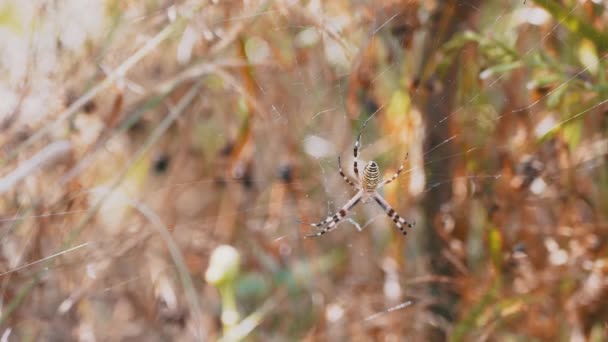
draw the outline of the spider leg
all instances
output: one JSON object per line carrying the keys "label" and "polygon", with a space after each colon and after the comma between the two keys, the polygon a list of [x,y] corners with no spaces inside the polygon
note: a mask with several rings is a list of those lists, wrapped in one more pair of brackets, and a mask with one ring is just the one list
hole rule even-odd
{"label": "spider leg", "polygon": [[339,155],[338,158],[338,166],[340,175],[341,175],[346,182],[347,183],[355,188],[357,188],[356,184],[345,175],[341,166],[341,159]]}
{"label": "spider leg", "polygon": [[370,120],[375,114],[381,110],[383,106],[382,106],[376,110],[373,114],[369,116],[363,124],[360,129],[356,140],[355,143],[353,151],[354,153],[354,158],[353,167],[354,173],[358,181],[362,180],[361,179],[359,175],[358,162],[358,158],[362,133],[364,129]]}
{"label": "spider leg", "polygon": [[360,180],[360,178],[358,166],[358,157],[360,145],[361,136],[361,132],[360,132],[356,141],[354,147],[353,151],[354,153],[353,170],[357,180]]}
{"label": "spider leg", "polygon": [[361,147],[361,136],[365,127],[370,120],[385,106],[383,105],[382,105],[371,115],[367,118],[359,130],[359,134],[357,136],[357,140],[355,140],[355,148],[353,149],[353,153],[355,156],[355,158],[353,162],[353,171],[354,171],[358,181],[362,180],[361,179],[359,175],[359,150]]}
{"label": "spider leg", "polygon": [[330,231],[341,222],[348,213],[361,199],[362,195],[362,191],[360,191],[350,200],[336,213],[327,217],[326,219],[318,223],[303,223],[315,227],[321,227],[327,224],[327,226],[322,229],[315,234],[305,235],[304,238],[318,237]]}
{"label": "spider leg", "polygon": [[409,228],[413,228],[416,222],[409,222],[404,219],[398,215],[395,211],[384,199],[379,193],[374,193],[374,199],[378,204],[394,222],[399,230],[403,235],[407,235],[407,231],[404,229],[404,225]]}
{"label": "spider leg", "polygon": [[[394,181],[404,169],[404,165],[403,161],[399,166],[396,172],[389,178],[382,181],[377,187],[378,188],[380,188]],[[408,154],[406,154],[404,159],[404,163],[407,159],[408,157]]]}

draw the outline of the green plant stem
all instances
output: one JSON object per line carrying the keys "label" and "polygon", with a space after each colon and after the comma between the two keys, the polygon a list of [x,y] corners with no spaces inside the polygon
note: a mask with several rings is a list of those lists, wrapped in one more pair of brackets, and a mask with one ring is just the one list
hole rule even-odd
{"label": "green plant stem", "polygon": [[229,282],[231,283],[224,284],[219,287],[221,297],[222,305],[222,313],[221,317],[223,326],[223,330],[225,335],[229,333],[232,328],[238,324],[240,319],[236,303],[236,297],[234,289],[233,282]]}

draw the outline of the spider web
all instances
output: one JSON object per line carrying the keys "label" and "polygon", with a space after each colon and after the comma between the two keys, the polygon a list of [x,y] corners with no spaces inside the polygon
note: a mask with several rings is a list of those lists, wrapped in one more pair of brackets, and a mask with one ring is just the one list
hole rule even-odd
{"label": "spider web", "polygon": [[[320,155],[331,154],[332,158],[320,159],[317,163],[325,199],[327,213],[333,213],[350,194],[348,187],[344,184],[334,184],[341,182],[336,172],[335,155],[344,151],[349,151],[355,136],[345,140],[347,144],[331,142],[333,140],[330,133],[315,131],[301,140],[301,145],[307,145],[307,140],[316,139],[321,146],[312,147],[321,150]],[[338,93],[340,98],[312,113],[308,105],[310,96],[318,98],[324,96],[315,92],[315,86],[295,79],[294,85],[303,87],[302,99],[299,106],[302,113],[311,113],[303,115],[308,117],[306,125],[310,127],[317,127],[317,122],[322,119],[328,121],[339,122],[339,125],[348,126],[348,116],[341,112],[345,102],[344,96],[345,80],[335,82],[335,88],[339,89]],[[287,124],[291,118],[289,114],[284,113],[280,105],[271,104],[271,121],[275,124]],[[452,136],[427,150],[424,155],[437,155],[435,159],[431,158],[431,162],[460,157],[460,154],[445,156],[440,155],[436,150],[456,137]],[[432,132],[447,123],[449,118],[456,116],[465,108],[466,104],[447,114],[443,118],[429,125]],[[380,210],[369,219],[362,224],[358,223],[352,216],[347,219],[360,232],[373,222],[384,215]],[[179,182],[164,186],[165,191],[189,185],[198,184],[212,183],[216,180],[200,180],[184,183]],[[453,180],[440,180],[427,185],[422,192],[427,192],[434,188],[442,186],[449,186]],[[372,34],[376,34],[385,26],[395,19],[395,14],[383,22],[375,25]],[[394,62],[376,74],[373,81],[395,68],[397,62]],[[372,132],[367,132],[361,150],[365,155],[365,147],[373,142]],[[77,211],[45,213],[33,217],[45,217],[51,215],[69,215],[81,212]],[[466,176],[467,179],[475,180],[500,177],[500,172],[499,174],[476,176]],[[236,213],[246,215],[264,206],[243,208]],[[470,104],[482,94],[485,90],[469,97],[468,104]],[[208,217],[208,221],[202,223],[203,227],[212,224],[218,217]],[[263,83],[257,82],[256,85],[262,94],[267,93]],[[514,110],[514,112],[531,108],[540,100],[527,106]],[[490,89],[501,80],[502,76],[495,79],[487,88]],[[495,23],[503,19],[506,11],[496,17]],[[335,194],[341,194],[346,195],[337,203]],[[345,161],[344,170],[350,170],[351,163]],[[526,55],[541,47],[542,40],[538,47],[527,50]],[[552,91],[553,93],[568,83],[564,82]],[[543,40],[549,37],[554,31],[550,31],[544,36]],[[254,180],[254,182],[266,183],[266,180]],[[246,18],[234,18],[230,20],[243,20]],[[201,225],[200,221],[191,223]],[[319,139],[318,134],[326,137]],[[405,174],[413,170],[406,169]],[[233,183],[240,180],[228,180]],[[411,95],[416,98],[416,91]],[[270,15],[270,12],[262,15]],[[155,191],[163,191],[161,188]],[[551,92],[545,96],[550,96]],[[595,106],[600,106],[602,102]]]}
{"label": "spider web", "polygon": [[[337,154],[348,155],[357,132],[355,127],[349,144],[331,142],[336,140],[331,133],[316,132],[308,134],[302,141],[302,145],[309,148],[308,154],[314,158],[322,158],[325,162],[319,160],[320,167],[319,171],[328,213],[334,213],[350,196],[340,196],[346,192],[335,189],[341,186],[348,191],[348,187],[340,179],[335,161]],[[482,97],[486,96],[501,86],[501,82],[505,80],[506,74],[499,74],[490,77],[491,72],[487,70],[479,74],[482,79],[488,79],[487,86],[466,96],[465,100],[454,109],[433,122],[427,122],[424,129],[428,135],[448,124],[450,119],[455,120],[468,116],[467,109]],[[441,148],[457,138],[460,134],[453,134],[433,146],[428,147],[423,153],[426,165],[443,161],[463,159],[465,155],[483,148],[484,144],[477,144],[460,153],[446,154],[441,152]],[[458,178],[467,182],[473,191],[482,184],[495,181],[502,176],[501,171],[489,174],[473,175],[466,175],[449,179],[435,180],[425,185],[421,193],[427,193],[438,187],[452,186],[454,181]],[[588,71],[588,67],[584,67],[568,79],[560,83],[548,92],[529,104],[520,106],[495,116],[492,120],[497,121],[506,115],[516,115],[521,112],[532,110],[536,106],[541,103]],[[339,104],[330,103],[327,108],[321,108],[311,114],[309,124],[314,126],[321,117],[327,117],[326,121],[339,121],[344,126],[348,126],[348,115],[336,113]],[[531,45],[522,55],[522,59],[543,49],[545,41],[552,38],[561,39],[555,33],[567,18],[562,18],[551,26],[549,30],[543,33],[539,42]],[[540,130],[549,131],[600,107],[608,101],[607,99],[598,101],[587,108],[576,113],[566,120],[555,122],[549,127],[538,125]],[[518,16],[529,16],[528,22],[536,24],[545,15],[536,8],[528,10],[521,7]],[[498,26],[503,21],[513,20],[513,7],[503,9],[493,20],[493,23],[487,26]],[[392,63],[375,75],[372,82],[395,67],[397,63]],[[343,160],[343,167],[349,176],[353,177],[351,170],[352,161]],[[347,220],[359,230],[369,225],[369,221],[362,225],[358,223],[352,217]],[[380,24],[373,32],[375,34],[383,27],[396,17],[395,15]],[[366,143],[373,144],[369,131],[361,149],[365,151]],[[578,8],[578,3],[569,10],[568,15],[574,13]],[[404,175],[421,167],[405,169]],[[456,80],[448,79],[446,87],[451,86]],[[419,88],[411,94],[411,98],[416,98]],[[394,161],[393,167],[397,166],[400,161],[397,157]],[[462,6],[473,6],[467,2],[462,2]],[[384,214],[380,213],[373,217],[372,221]],[[341,197],[340,203],[335,202],[335,197]],[[438,102],[432,108],[438,108],[442,102]],[[345,85],[339,84],[337,88],[343,89]],[[368,117],[358,119],[359,124]],[[330,183],[338,183],[338,186],[330,186]],[[325,215],[321,214],[319,220],[324,219]],[[481,11],[478,7],[474,11]],[[497,146],[498,149],[506,146]],[[340,102],[344,103],[343,97]],[[327,170],[332,169],[333,173]]]}
{"label": "spider web", "polygon": [[[352,161],[344,157],[352,154],[352,148],[358,128],[367,117],[363,116],[354,119],[356,124],[351,125],[352,119],[347,114],[339,113],[340,104],[345,102],[343,97],[335,102],[331,102],[325,106],[308,112],[310,120],[307,124],[314,128],[301,141],[305,149],[312,158],[317,160],[319,167],[315,168],[322,188],[318,197],[326,201],[326,211],[313,211],[316,215],[312,221],[317,222],[332,214],[354,194],[338,174],[336,160],[338,154],[342,156],[343,169],[352,178]],[[455,108],[438,119],[425,123],[424,128],[427,137],[452,121],[464,120],[472,115],[469,108],[474,108],[478,102],[493,95],[507,80],[507,73],[492,74],[488,71],[482,71],[479,76],[486,82],[485,87],[466,95]],[[491,186],[504,175],[500,169],[489,173],[482,172],[451,177],[450,179],[425,179],[420,195],[424,196],[435,189],[442,187],[454,187],[454,181],[464,182],[467,187],[467,198],[483,192],[484,187]],[[343,226],[322,237],[331,241],[337,241],[328,237],[333,234],[340,235],[339,239],[358,239],[354,235],[379,222],[384,217],[383,229],[393,229],[390,222],[382,211],[378,209],[361,213],[361,204],[339,226]],[[458,138],[460,134],[449,134],[444,139],[432,146],[426,147],[422,153],[425,163],[417,168],[433,163],[440,163],[446,161],[463,161],[468,155],[485,148],[484,143],[478,143],[459,153],[450,153],[444,148]],[[553,95],[569,85],[589,69],[585,66],[566,80],[559,83],[549,91],[530,103],[516,105],[512,108],[496,114],[491,120],[497,122],[505,116],[516,116],[525,111],[531,116],[538,115],[536,110]],[[556,128],[601,107],[608,99],[600,99],[566,119],[552,121],[547,128],[547,123],[539,120],[536,131],[539,136]],[[370,128],[365,132],[361,151],[368,160],[374,159],[365,148],[374,149],[375,141],[385,138],[397,146],[401,140],[399,129],[388,138],[377,135],[377,129]],[[531,45],[521,56],[522,60],[543,49],[546,41],[552,39],[560,39],[557,31],[563,24],[564,18],[544,31],[539,42]],[[489,26],[502,27],[501,22],[512,20],[514,7],[505,9],[495,17]],[[534,8],[530,9],[520,8],[519,16],[530,16],[529,23],[535,23],[543,14]],[[360,250],[360,246],[347,241],[346,245],[355,254],[366,256],[372,261],[376,255],[367,255],[368,250]],[[384,166],[391,172],[396,168],[401,159],[398,154],[388,153],[394,158]],[[384,74],[390,72],[397,64],[391,64],[385,68],[378,71],[372,78],[373,82]],[[339,126],[346,127],[344,135],[336,138],[336,129],[327,128],[339,121]],[[372,320],[393,310],[388,309],[369,315],[365,320]],[[395,17],[390,18],[376,26],[375,34]],[[416,168],[407,168],[400,177],[408,177]],[[391,307],[400,309],[410,305],[411,300]],[[407,196],[407,190],[403,183],[399,183],[402,195]],[[456,79],[450,79],[444,86],[449,87],[456,83]],[[379,121],[386,120],[386,110],[376,119]],[[402,211],[396,210],[407,219],[413,219]],[[574,13],[579,5],[575,5],[567,15]],[[421,215],[421,211],[413,210],[409,214]],[[418,95],[416,90],[410,94],[414,100]],[[586,168],[596,168],[598,165],[586,164]],[[424,228],[419,226],[415,228],[419,230],[430,229],[428,225]],[[397,208],[404,209],[397,203],[390,203]],[[351,231],[346,225],[355,227],[357,231]],[[336,88],[344,90],[345,85],[341,84]],[[496,146],[496,149],[503,149],[509,146]],[[438,102],[433,107],[439,107],[444,103]],[[400,294],[393,294],[392,298],[399,298]],[[349,308],[348,304],[344,303],[341,308]],[[317,191],[317,186],[311,187],[311,191]],[[364,234],[376,234],[367,230]],[[461,4],[465,6],[470,5],[466,1]],[[539,193],[545,191],[544,187]]]}
{"label": "spider web", "polygon": [[[361,53],[356,44],[384,34],[387,27],[397,19],[397,14],[389,14],[381,21],[372,21],[359,38],[346,39],[349,23],[337,17],[320,25],[278,22],[272,25],[276,32],[293,30],[298,33],[295,38],[302,49],[313,44],[326,44],[320,53],[306,58],[331,60],[330,66],[338,70],[333,80],[297,59],[292,73],[283,78],[274,71],[258,71],[253,85],[260,97],[259,106],[267,112],[254,127],[253,156],[257,170],[249,175],[247,165],[237,163],[231,171],[219,177],[213,176],[195,177],[181,175],[166,182],[158,182],[135,196],[134,200],[152,206],[169,193],[200,198],[201,205],[183,213],[203,213],[182,216],[166,227],[172,231],[187,231],[181,241],[191,238],[194,246],[209,235],[222,241],[222,234],[215,229],[229,218],[242,226],[238,231],[247,242],[260,232],[264,239],[278,245],[279,254],[299,260],[321,259],[330,253],[319,253],[311,257],[297,248],[304,229],[293,222],[294,218],[312,217],[321,220],[341,207],[355,192],[338,175],[336,159],[341,154],[345,172],[352,177],[352,149],[360,125],[375,110],[362,110],[360,115],[347,114],[349,87],[348,76],[355,72],[356,60]],[[331,324],[340,321],[340,310],[356,310],[359,314],[359,322],[372,323],[387,316],[415,309],[417,301],[403,300],[405,288],[400,286],[395,265],[376,252],[362,241],[389,236],[388,232],[394,228],[384,212],[374,205],[359,205],[337,229],[324,237],[306,243],[339,249],[336,243],[340,238],[362,270],[351,277],[338,278],[341,283],[356,282],[359,276],[376,288],[381,287],[389,305],[370,305],[373,309],[364,311],[337,297],[326,314]],[[423,214],[418,202],[408,200],[413,175],[429,164],[453,161],[464,163],[471,153],[484,149],[485,142],[471,144],[464,151],[450,152],[447,148],[465,133],[447,135],[434,145],[421,147],[416,167],[408,161],[400,180],[389,186],[398,188],[398,201],[390,203],[404,218],[423,223],[415,228],[422,232],[430,225],[419,219]],[[392,173],[402,160],[400,147],[409,143],[401,127],[388,128],[390,96],[375,96],[386,103],[365,104],[380,109],[364,133],[361,147],[362,161],[381,157],[384,172]],[[479,75],[488,83],[481,89],[465,94],[455,109],[434,120],[415,127],[425,133],[424,140],[453,121],[484,121],[484,117],[469,113],[484,98],[491,97],[507,78],[506,74],[493,74],[487,69]],[[21,259],[1,276],[35,267],[48,259],[89,250],[80,259],[81,265],[111,258],[112,251],[92,253],[101,246],[116,239],[88,237],[92,240],[27,263]],[[487,174],[465,174],[444,179],[431,179],[424,174],[416,197],[421,198],[438,187],[454,188],[454,181],[462,181],[468,186],[467,197],[504,176],[500,170]],[[586,66],[533,102],[520,105],[494,116],[489,120],[496,122],[506,115],[517,115],[521,112],[533,112],[542,103],[577,80],[588,70]],[[204,131],[210,144],[235,136],[235,120],[225,120],[224,112],[204,118],[220,129],[216,132]],[[7,223],[28,219],[41,219],[85,214],[87,209],[55,210],[51,207],[47,212],[33,214],[21,209],[0,222]],[[276,185],[277,172],[286,164],[292,172],[285,184],[300,187],[292,191],[303,196],[302,202],[273,194],[282,192]],[[522,59],[541,50],[547,40],[560,39],[557,33],[563,23],[559,20],[522,54]],[[538,16],[533,7],[528,13],[520,4],[501,9],[488,26],[503,27],[516,11]],[[597,109],[608,101],[600,98],[597,102],[565,119],[551,121],[538,129],[548,131]],[[143,283],[151,278],[141,273],[117,280],[104,287],[104,292]],[[205,206],[213,207],[214,202],[240,186],[247,188],[231,199],[235,209],[222,212],[220,207],[206,211]],[[251,41],[251,60],[268,58],[270,46],[262,37]],[[103,218],[118,217],[113,223],[117,230],[127,229],[126,214],[111,206],[100,212]],[[399,71],[399,60],[372,72],[371,85],[381,84],[384,76]],[[269,223],[269,206],[278,205],[278,224]],[[71,196],[71,201],[89,195],[100,189],[89,188]],[[406,94],[414,104],[421,96],[419,88]],[[229,19],[231,23],[248,22],[250,16],[236,16]],[[255,14],[263,20],[277,14],[275,10]],[[277,94],[274,78],[280,79],[286,90]],[[415,234],[421,234],[416,231],[409,234],[406,243],[413,250]],[[588,168],[598,168],[604,165],[591,157]],[[444,87],[457,86],[457,78],[446,80]],[[312,279],[321,283],[325,273],[315,273]],[[441,99],[431,109],[440,108],[448,99]],[[417,52],[410,51],[404,57],[415,59]],[[473,6],[466,1],[461,1],[460,6]],[[235,238],[238,244],[247,245],[241,239]],[[78,269],[78,261],[68,265]],[[332,294],[337,289],[326,284]],[[111,197],[116,203],[122,200],[118,197]],[[4,237],[13,233],[7,228]],[[95,274],[94,270],[87,268],[88,274]],[[373,280],[379,274],[383,275],[380,280]],[[579,2],[569,12],[577,10]],[[425,109],[417,108],[421,116]]]}

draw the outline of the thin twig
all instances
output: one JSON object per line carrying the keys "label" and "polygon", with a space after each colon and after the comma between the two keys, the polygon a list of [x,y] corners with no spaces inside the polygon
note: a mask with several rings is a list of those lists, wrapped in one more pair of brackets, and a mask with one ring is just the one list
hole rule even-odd
{"label": "thin twig", "polygon": [[168,25],[131,56],[128,58],[102,81],[96,85],[75,101],[51,123],[46,125],[41,128],[34,134],[25,141],[5,158],[4,162],[12,160],[24,149],[38,141],[49,132],[57,128],[58,125],[67,120],[77,113],[78,110],[92,99],[98,94],[110,86],[117,80],[125,75],[127,71],[137,64],[140,60],[154,50],[157,46],[170,36],[182,21],[177,19],[176,21]]}
{"label": "thin twig", "polygon": [[71,143],[66,140],[61,140],[52,143],[41,150],[28,160],[20,165],[12,172],[0,179],[0,195],[5,193],[12,189],[17,183],[35,171],[42,167],[50,164],[58,160],[67,154],[72,148]]}
{"label": "thin twig", "polygon": [[[122,182],[127,174],[131,169],[133,165],[139,161],[167,130],[192,102],[198,93],[202,83],[200,79],[182,98],[177,105],[161,123],[156,128],[111,184],[107,187],[111,190],[100,197],[88,210],[85,216],[76,226],[66,239],[64,240],[62,250],[69,248],[83,230],[101,207],[104,202],[110,195]],[[17,308],[33,288],[38,284],[45,269],[50,268],[53,259],[46,261],[45,266],[32,276],[32,281],[26,285],[4,309],[0,318],[0,327]]]}

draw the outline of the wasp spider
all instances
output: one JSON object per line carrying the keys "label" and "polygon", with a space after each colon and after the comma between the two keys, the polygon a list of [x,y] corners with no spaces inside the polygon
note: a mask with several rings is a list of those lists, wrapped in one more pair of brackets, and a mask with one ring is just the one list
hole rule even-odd
{"label": "wasp spider", "polygon": [[377,190],[394,181],[403,170],[403,162],[389,179],[381,180],[380,171],[377,163],[373,161],[368,162],[363,169],[362,175],[359,174],[359,164],[358,157],[362,132],[367,123],[367,120],[363,125],[354,146],[354,155],[353,170],[356,178],[355,182],[346,176],[342,169],[340,158],[338,156],[338,166],[339,172],[345,182],[357,190],[357,193],[336,213],[317,223],[303,223],[318,228],[324,227],[316,233],[304,236],[306,238],[319,237],[334,229],[359,202],[367,203],[371,198],[380,206],[393,221],[399,230],[404,235],[408,234],[404,227],[412,228],[416,222],[409,222],[399,216]]}

